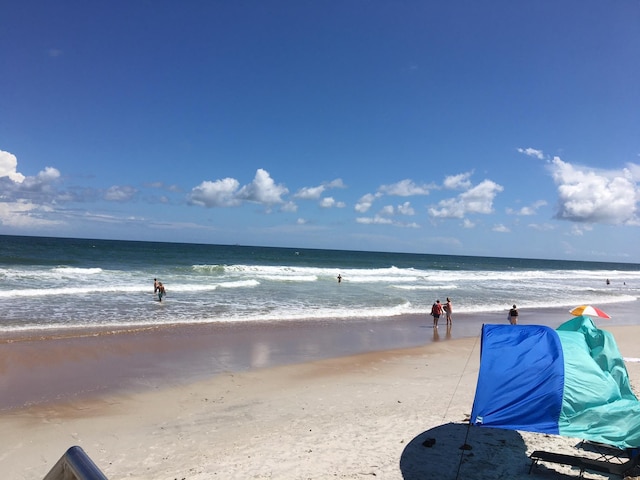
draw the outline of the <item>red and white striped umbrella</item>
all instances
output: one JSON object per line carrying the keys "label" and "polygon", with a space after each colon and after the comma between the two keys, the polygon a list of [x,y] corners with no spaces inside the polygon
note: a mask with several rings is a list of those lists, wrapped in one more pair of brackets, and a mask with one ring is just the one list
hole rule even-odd
{"label": "red and white striped umbrella", "polygon": [[596,316],[601,318],[610,319],[611,317],[603,311],[597,308],[590,305],[580,305],[569,312],[575,316],[583,316],[581,315],[590,316]]}

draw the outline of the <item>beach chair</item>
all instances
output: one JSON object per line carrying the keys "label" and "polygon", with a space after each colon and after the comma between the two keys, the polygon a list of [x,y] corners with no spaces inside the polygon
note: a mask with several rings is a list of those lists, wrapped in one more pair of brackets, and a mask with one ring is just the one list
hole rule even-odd
{"label": "beach chair", "polygon": [[533,468],[539,461],[560,464],[572,466],[580,469],[579,478],[582,478],[585,470],[611,474],[623,477],[637,466],[640,460],[640,454],[636,453],[632,458],[625,462],[621,463],[595,459],[585,457],[542,451],[535,451],[529,456],[532,460],[529,471],[530,474]]}
{"label": "beach chair", "polygon": [[73,446],[68,449],[44,478],[43,480],[108,480],[95,464],[84,451],[80,446]]}

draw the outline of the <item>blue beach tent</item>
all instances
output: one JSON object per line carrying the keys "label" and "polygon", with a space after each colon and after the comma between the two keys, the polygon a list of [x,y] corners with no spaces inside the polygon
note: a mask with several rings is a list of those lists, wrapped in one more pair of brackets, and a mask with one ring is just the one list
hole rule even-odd
{"label": "blue beach tent", "polygon": [[545,326],[533,325],[483,325],[479,375],[470,422],[475,425],[560,435],[598,442],[622,448],[634,448],[640,446],[640,403],[631,389],[627,371],[612,334],[597,328],[589,316],[580,316],[567,321],[555,330]]}

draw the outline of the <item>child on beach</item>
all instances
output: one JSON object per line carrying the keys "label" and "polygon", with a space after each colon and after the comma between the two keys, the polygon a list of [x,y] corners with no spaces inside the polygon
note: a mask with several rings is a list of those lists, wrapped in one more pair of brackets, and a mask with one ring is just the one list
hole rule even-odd
{"label": "child on beach", "polygon": [[515,325],[517,324],[518,316],[518,311],[516,306],[515,303],[511,309],[510,308],[509,314],[509,318],[510,324]]}

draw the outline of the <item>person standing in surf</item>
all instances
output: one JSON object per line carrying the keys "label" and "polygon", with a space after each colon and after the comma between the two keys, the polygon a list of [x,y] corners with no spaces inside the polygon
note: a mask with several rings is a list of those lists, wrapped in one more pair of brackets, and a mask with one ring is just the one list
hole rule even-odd
{"label": "person standing in surf", "polygon": [[159,302],[162,302],[162,298],[166,295],[166,291],[164,285],[161,283],[163,282],[158,282],[157,291],[158,298]]}
{"label": "person standing in surf", "polygon": [[436,328],[438,327],[438,322],[439,318],[442,313],[442,306],[439,300],[435,300],[437,301],[432,305],[431,314],[433,317],[433,327]]}
{"label": "person standing in surf", "polygon": [[446,315],[446,322],[447,326],[451,326],[452,324],[452,316],[451,318],[452,310],[452,305],[451,301],[449,297],[446,298],[446,303],[444,304],[443,309]]}
{"label": "person standing in surf", "polygon": [[156,294],[158,290],[158,285],[159,283],[157,279],[158,278],[154,278],[154,294]]}

